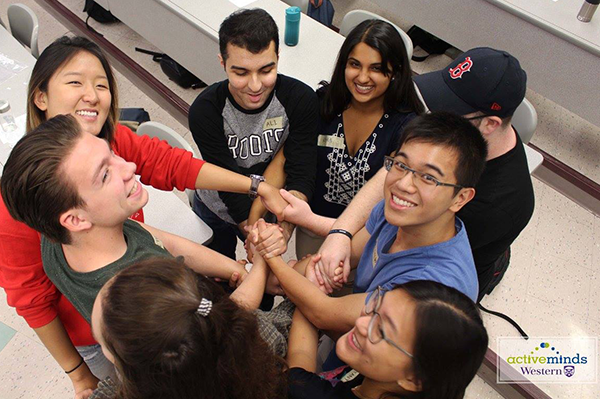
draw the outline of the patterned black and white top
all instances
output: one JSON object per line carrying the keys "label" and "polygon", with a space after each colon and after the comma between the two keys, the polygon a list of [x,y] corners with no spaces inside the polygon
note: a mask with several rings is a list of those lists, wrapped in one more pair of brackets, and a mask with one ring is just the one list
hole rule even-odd
{"label": "patterned black and white top", "polygon": [[310,205],[313,212],[320,215],[336,218],[340,215],[363,185],[383,166],[384,156],[396,151],[401,134],[406,124],[416,116],[413,112],[408,113],[393,111],[384,114],[371,134],[353,156],[348,153],[345,137],[342,114],[337,115],[331,122],[320,121],[319,125],[317,145],[317,174],[315,191]]}

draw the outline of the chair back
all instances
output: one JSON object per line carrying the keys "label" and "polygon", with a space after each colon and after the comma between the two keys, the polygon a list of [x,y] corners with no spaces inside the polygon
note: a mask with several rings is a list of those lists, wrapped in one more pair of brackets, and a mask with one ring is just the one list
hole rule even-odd
{"label": "chair back", "polygon": [[[198,156],[190,144],[180,135],[172,129],[158,122],[148,121],[140,124],[136,132],[139,135],[147,135],[150,137],[156,137],[167,142],[173,147],[184,149],[193,153],[197,158]],[[186,189],[186,193],[190,206],[193,204],[194,190]]]}
{"label": "chair back", "polygon": [[530,141],[536,129],[538,121],[537,112],[531,103],[525,98],[524,98],[522,103],[518,106],[513,115],[511,122],[514,127],[517,131],[523,143],[526,144]]}
{"label": "chair back", "polygon": [[169,143],[173,147],[181,148],[191,152],[196,155],[194,150],[190,144],[180,135],[175,131],[169,127],[158,122],[148,121],[140,124],[136,132],[139,135],[147,135],[150,137],[156,137]]}
{"label": "chair back", "polygon": [[286,3],[291,6],[296,6],[300,8],[302,13],[307,14],[309,2],[309,0],[283,0],[284,3]]}
{"label": "chair back", "polygon": [[376,14],[363,10],[353,10],[346,14],[343,19],[340,26],[339,33],[344,36],[348,36],[349,32],[362,22],[366,20],[373,19],[381,20],[389,23],[394,26],[399,33],[404,43],[409,60],[411,59],[413,52],[413,45],[412,41],[406,32],[396,25],[388,20]]}
{"label": "chair back", "polygon": [[29,47],[32,54],[36,59],[39,57],[38,42],[38,32],[39,26],[37,17],[33,11],[28,7],[22,4],[10,4],[7,9],[8,21],[12,35],[21,43],[27,47]]}

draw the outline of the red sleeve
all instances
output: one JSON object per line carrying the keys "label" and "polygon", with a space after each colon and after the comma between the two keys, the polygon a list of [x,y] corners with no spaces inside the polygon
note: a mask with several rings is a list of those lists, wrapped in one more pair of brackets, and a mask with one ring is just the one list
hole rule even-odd
{"label": "red sleeve", "polygon": [[24,318],[31,328],[41,327],[51,322],[57,315],[57,303],[60,293],[46,275],[42,265],[39,233],[25,225],[14,220],[10,215],[0,195],[0,285],[6,292],[8,305],[15,308],[18,314]]}
{"label": "red sleeve", "polygon": [[176,188],[182,191],[186,189],[194,189],[198,173],[205,162],[194,157],[191,152],[178,148],[171,147],[166,141],[162,141],[157,138],[151,138],[145,135],[139,136],[123,125],[118,125],[113,146],[115,153],[129,162],[134,162],[137,166],[136,174],[140,175],[142,182],[158,189],[169,191]]}

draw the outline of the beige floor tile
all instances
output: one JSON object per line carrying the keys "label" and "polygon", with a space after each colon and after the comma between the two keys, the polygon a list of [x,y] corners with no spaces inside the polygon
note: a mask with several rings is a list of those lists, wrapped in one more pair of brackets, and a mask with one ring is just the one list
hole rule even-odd
{"label": "beige floor tile", "polygon": [[555,213],[546,219],[556,219],[562,222],[571,221],[579,223],[589,227],[593,226],[594,217],[589,211],[582,207],[552,188],[547,186],[543,195],[542,203],[539,210],[552,212]]}
{"label": "beige floor tile", "polygon": [[537,227],[536,244],[535,248],[541,253],[550,254],[588,268],[592,268],[592,250],[596,240],[594,236],[594,215],[552,189],[548,188],[545,193],[541,204],[536,210],[539,220]]}
{"label": "beige floor tile", "polygon": [[538,94],[528,90],[527,97],[532,103],[538,112],[538,127],[531,143],[536,145],[564,163],[595,181],[600,181],[600,169],[597,155],[600,150],[600,127],[594,125]]}
{"label": "beige floor tile", "polygon": [[600,396],[600,386],[599,382],[594,384],[582,384],[580,394],[582,399],[583,398],[599,398]]}
{"label": "beige floor tile", "polygon": [[[582,384],[581,397],[584,398],[600,398],[600,348],[597,348],[598,351],[596,359],[596,365],[598,372],[598,383],[592,384]],[[587,336],[593,336],[600,337],[600,321],[596,320],[588,320],[588,327]],[[596,312],[600,312],[600,309],[596,308]]]}
{"label": "beige floor tile", "polygon": [[48,386],[41,396],[41,398],[62,398],[69,399],[74,396],[74,390],[71,381],[67,375],[59,371],[53,379],[49,382]]}
{"label": "beige floor tile", "polygon": [[[589,319],[600,323],[600,270],[596,269],[590,273],[591,288],[590,292],[589,313]],[[600,336],[600,329],[595,330],[597,331]]]}
{"label": "beige floor tile", "polygon": [[539,388],[554,399],[562,399],[581,398],[592,399],[592,397],[581,396],[582,387],[580,385],[572,384],[537,384],[538,388]]}
{"label": "beige floor tile", "polygon": [[547,254],[535,249],[533,262],[530,271],[527,292],[528,296],[537,298],[555,307],[559,307],[587,317],[589,312],[590,292],[592,282],[590,279],[590,270],[581,266],[576,262],[572,260],[565,260],[552,255]]}
{"label": "beige floor tile", "polygon": [[5,290],[4,292],[3,288],[0,292],[0,321],[8,326],[32,340],[41,344],[38,337],[35,333],[32,328],[30,328],[24,319],[16,313],[15,309],[7,305]]}
{"label": "beige floor tile", "polygon": [[556,306],[532,296],[528,295],[525,300],[523,318],[520,323],[524,330],[531,336],[545,337],[562,336],[587,336],[587,317],[567,309]]}
{"label": "beige floor tile", "polygon": [[26,337],[18,332],[0,353],[0,395],[2,399],[41,398],[44,391],[49,386],[51,382],[61,371],[58,365],[41,344],[35,342]]}
{"label": "beige floor tile", "polygon": [[480,378],[476,376],[471,383],[467,388],[465,395],[465,399],[501,399],[504,398],[493,389],[493,388]]}

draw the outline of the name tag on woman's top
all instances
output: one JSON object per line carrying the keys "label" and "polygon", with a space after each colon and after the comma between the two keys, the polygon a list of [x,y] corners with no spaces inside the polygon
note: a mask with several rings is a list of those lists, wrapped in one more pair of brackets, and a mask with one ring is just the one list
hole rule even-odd
{"label": "name tag on woman's top", "polygon": [[319,135],[318,138],[318,146],[321,146],[333,148],[344,149],[345,147],[344,139],[341,137],[334,136],[328,135]]}

